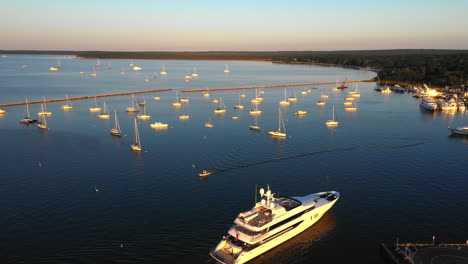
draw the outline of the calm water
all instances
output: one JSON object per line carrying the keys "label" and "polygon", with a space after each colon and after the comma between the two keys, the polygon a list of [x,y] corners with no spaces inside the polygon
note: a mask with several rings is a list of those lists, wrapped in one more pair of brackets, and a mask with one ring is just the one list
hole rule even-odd
{"label": "calm water", "polygon": [[[133,141],[133,115],[124,111],[131,103],[129,96],[100,98],[98,104],[106,101],[111,111],[116,108],[125,137],[115,138],[108,134],[114,120],[101,120],[87,110],[95,103],[91,100],[73,101],[73,111],[60,111],[61,102],[46,105],[53,114],[48,120],[50,131],[39,131],[35,125],[25,126],[17,121],[25,116],[25,106],[7,107],[8,114],[0,116],[1,169],[0,194],[0,255],[4,262],[47,263],[105,263],[116,262],[139,263],[211,263],[207,252],[218,243],[238,213],[253,207],[255,186],[269,184],[276,193],[294,196],[329,190],[341,191],[342,198],[322,220],[299,236],[257,259],[252,263],[340,263],[356,259],[363,263],[380,263],[378,243],[393,241],[431,241],[433,234],[442,242],[464,242],[468,237],[468,174],[468,138],[452,137],[446,127],[468,124],[467,114],[428,113],[418,108],[418,101],[407,94],[382,94],[375,92],[373,83],[363,83],[358,85],[362,96],[356,101],[360,111],[353,113],[344,112],[343,101],[347,93],[332,91],[333,85],[315,87],[311,93],[302,96],[299,92],[310,87],[296,87],[298,102],[283,109],[288,139],[269,138],[267,131],[278,127],[278,102],[285,96],[282,88],[266,89],[258,123],[264,130],[260,132],[250,131],[249,102],[256,92],[248,89],[243,111],[233,110],[232,106],[238,103],[239,91],[213,92],[208,99],[200,93],[181,94],[191,101],[178,110],[170,106],[175,97],[174,91],[145,95],[151,120],[139,122],[143,153],[133,153],[129,146]],[[131,71],[127,60],[104,61],[95,78],[89,75],[95,60],[62,59],[62,70],[49,73],[48,68],[57,64],[56,56],[17,56],[0,59],[0,103],[56,98],[162,88],[183,89],[314,82],[373,78],[374,72],[328,67],[273,64],[265,62],[173,61],[135,60],[135,64],[143,68],[139,73]],[[228,107],[227,114],[214,116],[212,99],[221,96]],[[340,126],[332,131],[323,124],[331,117],[333,104]],[[182,79],[195,65],[200,76],[188,84]],[[169,130],[153,130],[148,125],[156,121],[168,122]],[[201,180],[197,174],[205,167],[220,172]],[[330,94],[325,107],[316,107],[321,93]],[[153,78],[153,73],[161,71],[162,64],[166,64],[168,76]],[[292,114],[299,109],[310,111],[309,115],[300,118]],[[202,126],[211,115],[215,127],[211,129]],[[190,114],[191,120],[178,120],[178,114]],[[230,65],[231,74],[222,73],[226,62]],[[40,105],[30,105],[31,113],[38,113]],[[160,101],[151,100],[155,95],[162,96]],[[288,97],[294,92],[288,89]],[[113,69],[106,68],[111,62]]]}

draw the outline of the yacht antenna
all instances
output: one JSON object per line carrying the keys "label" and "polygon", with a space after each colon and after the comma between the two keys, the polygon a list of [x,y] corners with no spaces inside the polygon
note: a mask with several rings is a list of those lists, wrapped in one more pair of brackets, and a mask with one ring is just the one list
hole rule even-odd
{"label": "yacht antenna", "polygon": [[255,184],[255,205],[257,202],[257,184]]}

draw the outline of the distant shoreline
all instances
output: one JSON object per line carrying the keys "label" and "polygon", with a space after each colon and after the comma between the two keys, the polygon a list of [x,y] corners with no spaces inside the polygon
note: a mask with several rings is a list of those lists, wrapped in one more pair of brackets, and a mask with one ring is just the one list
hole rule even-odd
{"label": "distant shoreline", "polygon": [[[268,62],[272,62],[272,59],[212,59],[214,58],[206,59],[196,59],[176,58],[170,58],[166,59],[156,58],[130,58],[128,59],[143,60],[195,60],[214,61],[249,61]],[[92,57],[76,56],[76,59],[96,59],[117,60],[119,59],[128,60],[127,58],[103,58],[96,56],[97,57]]]}
{"label": "distant shoreline", "polygon": [[106,60],[116,59],[137,60],[141,59],[148,60],[197,60],[220,61],[245,61],[311,65],[329,66],[372,71],[378,73],[376,80],[399,83],[413,83],[419,85],[426,83],[440,87],[453,86],[468,86],[467,74],[468,70],[468,50],[405,49],[395,50],[355,50],[333,51],[198,51],[194,52],[188,51],[176,52],[160,51],[70,51],[24,50],[0,50],[0,54],[21,54],[57,56],[72,55],[79,59],[101,59]]}

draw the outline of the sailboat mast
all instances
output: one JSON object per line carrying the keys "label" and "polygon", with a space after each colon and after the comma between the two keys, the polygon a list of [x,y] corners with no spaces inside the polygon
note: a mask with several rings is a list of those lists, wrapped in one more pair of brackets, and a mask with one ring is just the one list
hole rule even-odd
{"label": "sailboat mast", "polygon": [[47,109],[46,108],[46,104],[45,97],[43,97],[43,109],[42,109],[44,113]]}
{"label": "sailboat mast", "polygon": [[138,131],[137,121],[138,120],[134,119],[135,127],[135,140],[137,145],[141,147],[140,139]]}
{"label": "sailboat mast", "polygon": [[28,100],[26,97],[26,103],[27,115],[28,119],[30,117],[30,113]]}

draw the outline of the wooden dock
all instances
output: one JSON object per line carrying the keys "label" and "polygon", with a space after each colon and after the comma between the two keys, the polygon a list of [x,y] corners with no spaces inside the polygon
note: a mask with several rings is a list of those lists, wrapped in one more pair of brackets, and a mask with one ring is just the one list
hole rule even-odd
{"label": "wooden dock", "polygon": [[[155,90],[135,91],[131,92],[115,93],[111,94],[107,94],[88,96],[73,97],[67,98],[70,100],[77,100],[94,98],[105,97],[118,96],[136,94],[147,93],[156,92],[169,91],[173,89],[157,89]],[[51,99],[35,101],[28,101],[27,103],[30,104],[36,104],[46,102],[52,102],[65,101],[68,99],[64,98],[61,98],[57,99]],[[11,106],[22,105],[26,104],[26,102],[19,102],[15,103],[12,103],[0,104],[0,107]]]}
{"label": "wooden dock", "polygon": [[[291,84],[269,85],[260,86],[238,87],[222,88],[200,89],[182,90],[182,92],[195,92],[214,91],[237,90],[250,89],[257,89],[270,88],[287,87],[306,86],[315,85],[336,84],[336,82],[318,82],[316,83],[311,83]],[[350,80],[343,82],[339,82],[340,84],[347,83],[369,82],[376,82],[373,80]]]}

